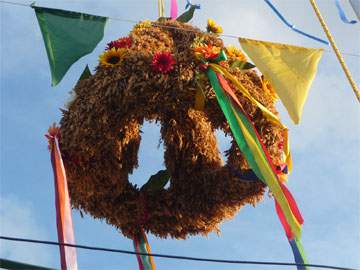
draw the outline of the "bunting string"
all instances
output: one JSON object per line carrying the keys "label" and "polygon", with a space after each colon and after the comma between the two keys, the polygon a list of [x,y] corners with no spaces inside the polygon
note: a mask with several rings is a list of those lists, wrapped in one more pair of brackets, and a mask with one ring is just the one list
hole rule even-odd
{"label": "bunting string", "polygon": [[329,45],[329,42],[327,41],[312,35],[306,33],[296,28],[295,25],[292,24],[288,22],[285,18],[279,11],[271,2],[270,0],[264,0],[266,4],[270,7],[283,23],[287,26],[292,30],[300,34],[309,38],[327,45]]}
{"label": "bunting string", "polygon": [[[108,19],[125,23],[129,23],[134,24],[138,23],[141,19],[136,20],[117,17],[107,16],[103,16],[103,17]],[[6,4],[10,5],[27,7],[31,7],[31,4],[27,4],[15,2],[0,0],[1,5],[2,4]],[[180,31],[186,31],[193,32],[193,30],[180,28],[171,26],[157,25],[156,23],[152,23],[152,25],[161,27],[166,28],[178,29]],[[237,39],[237,41],[240,37],[239,35],[231,34],[226,34],[223,33],[218,35],[220,36],[232,39]],[[341,51],[341,54],[353,57],[360,57],[360,54],[345,52]],[[332,53],[332,51],[324,48],[324,52],[328,53]],[[200,9],[200,5],[197,4],[195,5],[196,9]],[[97,16],[101,17],[101,15],[94,15]],[[71,12],[73,11],[68,11]]]}

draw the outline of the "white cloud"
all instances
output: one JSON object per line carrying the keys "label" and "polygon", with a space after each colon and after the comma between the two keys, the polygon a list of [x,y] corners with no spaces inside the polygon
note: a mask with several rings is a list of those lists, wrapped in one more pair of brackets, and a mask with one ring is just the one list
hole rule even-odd
{"label": "white cloud", "polygon": [[[4,236],[29,238],[40,239],[49,239],[45,228],[41,227],[36,219],[35,212],[31,203],[19,200],[16,196],[7,195],[0,198],[0,214],[1,218],[0,225],[0,233]],[[19,242],[11,242],[3,240],[0,243],[0,257],[21,262],[44,266],[53,265],[54,259],[49,247]]]}

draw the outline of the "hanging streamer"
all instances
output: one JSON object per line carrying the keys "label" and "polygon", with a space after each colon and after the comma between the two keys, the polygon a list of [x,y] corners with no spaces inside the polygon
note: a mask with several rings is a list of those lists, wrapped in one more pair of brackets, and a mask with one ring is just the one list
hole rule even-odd
{"label": "hanging streamer", "polygon": [[339,0],[335,0],[335,4],[337,8],[339,16],[344,23],[349,24],[354,24],[358,22],[355,20],[348,20],[342,7]]}
{"label": "hanging streamer", "polygon": [[292,24],[288,22],[285,18],[271,2],[270,0],[264,0],[266,3],[274,12],[284,24],[294,31],[302,35],[317,41],[327,45],[329,45],[329,42],[320,38],[314,36],[306,33],[296,28],[295,25]]}
{"label": "hanging streamer", "polygon": [[[301,233],[301,227],[294,216],[279,183],[274,167],[267,153],[267,152],[250,120],[246,117],[239,107],[240,103],[236,106],[232,106],[227,94],[231,96],[232,100],[238,103],[237,98],[224,78],[220,74],[213,71],[212,68],[208,68],[207,74],[212,85],[221,108],[228,121],[237,143],[240,149],[244,154],[250,166],[255,173],[269,188],[279,202],[294,235],[300,237]],[[213,63],[208,66],[212,67]]]}
{"label": "hanging streamer", "polygon": [[[266,148],[262,142],[261,138],[251,120],[247,115],[237,97],[228,83],[223,76],[224,70],[220,68],[220,65],[213,63],[206,63],[207,68],[206,73],[214,91],[221,109],[229,124],[231,130],[238,145],[248,162],[252,170],[250,177],[251,180],[255,180],[254,175],[268,186],[273,195],[276,202],[276,208],[280,220],[283,225],[287,236],[292,242],[290,242],[294,255],[295,260],[301,264],[306,264],[305,254],[303,253],[300,241],[301,235],[301,226],[303,222],[300,212],[293,197],[290,192],[280,180],[278,174],[287,171],[287,166],[281,166],[275,167]],[[226,60],[226,55],[222,52],[216,60],[217,61]],[[307,269],[300,265],[297,270]]]}
{"label": "hanging streamer", "polygon": [[164,14],[165,12],[164,13],[165,7],[164,0],[158,0],[158,17],[161,18],[165,16]]}
{"label": "hanging streamer", "polygon": [[[60,133],[60,129],[54,125],[49,128],[47,136],[45,135],[48,140],[50,153],[51,153],[51,161],[54,174],[55,196],[56,216],[58,239],[59,243],[75,244],[71,212],[71,208],[68,190],[66,175],[59,147]],[[61,270],[77,270],[76,248],[61,245],[59,246],[60,252],[61,266]]]}
{"label": "hanging streamer", "polygon": [[[138,235],[134,237],[133,242],[134,250],[139,253],[147,254],[151,254],[151,251],[150,246],[148,242],[147,237],[144,231],[142,229],[141,231]],[[143,255],[137,254],[137,258],[139,267],[139,270],[156,270],[155,264],[152,256]]]}
{"label": "hanging streamer", "polygon": [[177,17],[178,13],[178,9],[177,0],[171,0],[171,2],[170,15],[171,19],[175,20]]}

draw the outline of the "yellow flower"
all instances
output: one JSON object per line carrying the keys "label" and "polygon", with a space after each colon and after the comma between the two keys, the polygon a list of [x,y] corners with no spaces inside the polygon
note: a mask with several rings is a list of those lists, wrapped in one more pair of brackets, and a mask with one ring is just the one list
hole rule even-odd
{"label": "yellow flower", "polygon": [[111,48],[111,49],[106,51],[101,55],[99,57],[99,61],[101,66],[108,67],[113,67],[118,66],[121,64],[123,56],[125,52],[125,49],[121,48],[122,49]]}
{"label": "yellow flower", "polygon": [[142,21],[137,24],[134,26],[134,30],[143,30],[143,29],[151,27],[152,23],[150,20],[144,20],[146,21]]}
{"label": "yellow flower", "polygon": [[242,51],[238,49],[234,46],[231,45],[231,46],[226,47],[226,52],[228,57],[231,58],[235,58],[237,60],[244,62],[248,61],[247,60],[246,56],[244,55]]}
{"label": "yellow flower", "polygon": [[216,23],[216,22],[211,19],[208,19],[207,24],[207,31],[210,32],[217,34],[219,34],[223,32],[222,27]]}
{"label": "yellow flower", "polygon": [[262,87],[264,91],[268,93],[271,97],[273,101],[274,101],[278,100],[278,96],[274,89],[270,83],[264,76],[263,74],[261,77]]}

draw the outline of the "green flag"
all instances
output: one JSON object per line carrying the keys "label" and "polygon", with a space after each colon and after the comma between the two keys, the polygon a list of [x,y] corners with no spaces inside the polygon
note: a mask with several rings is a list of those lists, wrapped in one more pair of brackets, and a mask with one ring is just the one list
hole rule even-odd
{"label": "green flag", "polygon": [[21,270],[56,270],[52,268],[50,268],[40,266],[27,264],[19,262],[6,259],[0,259],[0,268],[2,269]]}
{"label": "green flag", "polygon": [[79,81],[86,79],[92,76],[91,72],[87,64],[84,70],[79,79]]}
{"label": "green flag", "polygon": [[199,5],[190,5],[190,9],[186,11],[182,14],[176,19],[177,21],[185,23],[190,21],[193,17],[195,10],[200,8]]}
{"label": "green flag", "polygon": [[34,8],[43,37],[47,53],[51,71],[52,81],[52,86],[57,85],[74,62],[75,62],[83,56],[92,52],[97,45],[102,40],[104,33],[104,28],[107,21],[106,17],[97,16],[69,11],[32,6]]}

